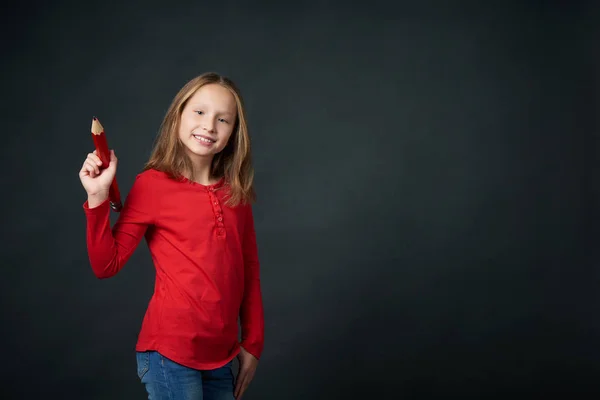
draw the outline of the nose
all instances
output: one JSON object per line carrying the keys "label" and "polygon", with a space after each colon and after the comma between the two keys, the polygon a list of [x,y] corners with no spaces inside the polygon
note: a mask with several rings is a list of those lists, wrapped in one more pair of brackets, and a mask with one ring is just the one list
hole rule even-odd
{"label": "nose", "polygon": [[214,132],[214,123],[213,119],[209,118],[208,118],[204,123],[203,129],[209,132]]}

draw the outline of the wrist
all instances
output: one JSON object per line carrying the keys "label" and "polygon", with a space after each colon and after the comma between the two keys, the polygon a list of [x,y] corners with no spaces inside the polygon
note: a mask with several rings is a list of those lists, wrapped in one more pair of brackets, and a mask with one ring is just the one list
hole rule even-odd
{"label": "wrist", "polygon": [[98,206],[104,202],[108,199],[108,191],[101,191],[101,192],[90,194],[88,194],[88,204],[89,208],[93,208]]}

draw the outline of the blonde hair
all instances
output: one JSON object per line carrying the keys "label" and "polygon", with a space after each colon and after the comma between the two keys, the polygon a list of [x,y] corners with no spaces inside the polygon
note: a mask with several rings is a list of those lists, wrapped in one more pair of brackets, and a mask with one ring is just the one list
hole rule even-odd
{"label": "blonde hair", "polygon": [[218,84],[228,89],[234,96],[237,107],[237,115],[233,131],[225,148],[214,156],[211,167],[211,175],[219,178],[223,177],[231,189],[226,204],[230,206],[235,206],[241,203],[251,203],[256,199],[253,184],[254,172],[251,161],[251,149],[243,102],[240,92],[234,83],[228,78],[213,72],[207,72],[187,82],[175,96],[162,122],[153,150],[143,170],[154,169],[167,173],[173,179],[182,179],[184,171],[190,174],[189,179],[194,180],[192,161],[186,153],[178,134],[182,111],[189,100],[199,88],[208,84]]}

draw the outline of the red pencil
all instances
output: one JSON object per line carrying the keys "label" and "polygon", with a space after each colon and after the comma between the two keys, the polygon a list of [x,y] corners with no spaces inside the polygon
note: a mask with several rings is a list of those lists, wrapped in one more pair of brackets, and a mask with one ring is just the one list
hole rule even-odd
{"label": "red pencil", "polygon": [[[93,139],[98,157],[102,160],[101,170],[107,168],[110,164],[110,154],[103,126],[102,126],[97,118],[93,117],[91,129]],[[111,184],[109,191],[109,201],[111,208],[118,213],[122,208],[121,197],[116,178],[116,175]]]}

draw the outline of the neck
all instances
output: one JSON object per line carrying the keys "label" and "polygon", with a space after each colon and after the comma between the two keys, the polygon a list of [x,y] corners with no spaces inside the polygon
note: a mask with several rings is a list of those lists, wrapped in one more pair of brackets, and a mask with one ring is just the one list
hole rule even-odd
{"label": "neck", "polygon": [[[215,179],[211,174],[212,157],[209,158],[199,157],[192,158],[194,181],[200,184],[205,185],[209,185],[214,183]],[[188,178],[192,174],[187,174]]]}

